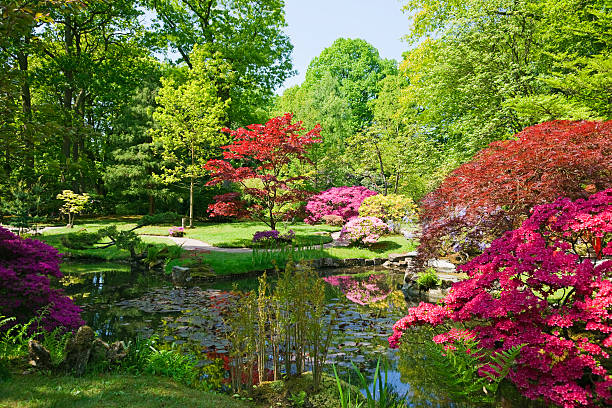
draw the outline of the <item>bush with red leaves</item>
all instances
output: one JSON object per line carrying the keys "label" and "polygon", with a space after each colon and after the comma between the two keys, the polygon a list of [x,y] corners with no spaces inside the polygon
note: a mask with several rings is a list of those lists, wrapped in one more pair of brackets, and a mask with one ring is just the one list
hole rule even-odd
{"label": "bush with red leaves", "polygon": [[477,154],[473,160],[461,166],[446,178],[440,187],[422,199],[421,223],[423,228],[419,252],[423,260],[450,253],[459,253],[468,259],[482,252],[491,242],[505,231],[517,228],[529,215],[530,209],[537,205],[552,202],[562,196],[572,199],[585,198],[591,193],[612,187],[612,122],[584,121],[552,121],[529,127],[518,134],[511,140],[494,142]]}

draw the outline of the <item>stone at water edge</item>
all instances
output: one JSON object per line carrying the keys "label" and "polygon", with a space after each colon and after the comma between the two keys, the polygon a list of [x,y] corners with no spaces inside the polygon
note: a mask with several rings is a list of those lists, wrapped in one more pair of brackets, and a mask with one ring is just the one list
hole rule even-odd
{"label": "stone at water edge", "polygon": [[95,334],[92,328],[88,326],[81,326],[78,330],[75,336],[70,339],[66,345],[65,351],[66,357],[62,364],[65,369],[77,375],[82,375],[85,371],[87,364],[89,361],[92,349],[92,344],[95,338]]}
{"label": "stone at water edge", "polygon": [[172,280],[174,284],[184,284],[190,280],[191,280],[190,270],[188,267],[174,266],[173,265],[171,274]]}
{"label": "stone at water edge", "polygon": [[30,340],[28,343],[29,360],[30,358],[29,364],[34,367],[41,369],[51,369],[52,365],[50,353],[41,343],[36,340]]}

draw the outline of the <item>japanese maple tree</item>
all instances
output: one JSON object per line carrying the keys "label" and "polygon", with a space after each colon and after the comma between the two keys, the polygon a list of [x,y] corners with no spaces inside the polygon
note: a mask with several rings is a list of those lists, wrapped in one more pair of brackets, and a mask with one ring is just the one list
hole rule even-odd
{"label": "japanese maple tree", "polygon": [[238,216],[245,213],[266,223],[273,231],[276,227],[277,219],[286,205],[304,200],[311,194],[302,187],[305,176],[292,176],[289,171],[290,164],[296,161],[303,162],[310,162],[306,155],[310,146],[320,142],[320,125],[303,134],[304,129],[301,122],[292,123],[293,114],[288,114],[270,119],[266,124],[254,124],[235,130],[224,129],[234,140],[232,144],[221,147],[225,150],[223,159],[209,160],[205,166],[212,178],[208,185],[215,185],[225,182],[238,183],[241,187],[242,194],[229,193],[215,197],[217,201],[209,206],[208,211],[211,216]]}
{"label": "japanese maple tree", "polygon": [[563,408],[610,406],[612,402],[612,375],[610,371],[610,353],[612,349],[612,187],[584,199],[574,201],[564,198],[534,208],[532,214],[518,229],[507,232],[480,255],[460,268],[469,278],[455,284],[440,304],[422,303],[393,325],[394,333],[388,340],[392,348],[410,340],[409,330],[413,326],[437,326],[441,331],[432,340],[437,343],[453,347],[457,323],[469,328],[469,335],[479,341],[480,346],[493,353],[524,345],[508,376],[522,394],[531,399],[541,398]]}
{"label": "japanese maple tree", "polygon": [[612,186],[612,122],[584,121],[551,121],[526,128],[510,140],[494,142],[475,156],[473,160],[460,166],[444,180],[440,187],[425,197],[421,203],[421,222],[423,229],[419,251],[424,260],[449,252],[461,253],[468,259],[480,253],[492,241],[505,231],[516,228],[527,218],[532,207],[551,202],[562,196],[574,199],[586,197],[592,193]]}

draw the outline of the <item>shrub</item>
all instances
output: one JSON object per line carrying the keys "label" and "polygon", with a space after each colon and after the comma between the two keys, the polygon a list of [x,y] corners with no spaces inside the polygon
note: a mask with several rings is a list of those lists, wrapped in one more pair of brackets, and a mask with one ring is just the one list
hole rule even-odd
{"label": "shrub", "polygon": [[495,142],[479,153],[472,161],[461,166],[445,179],[439,188],[422,199],[421,223],[423,228],[419,251],[424,259],[434,258],[442,252],[460,252],[469,258],[479,254],[491,242],[505,231],[519,227],[534,206],[552,202],[562,195],[572,199],[585,198],[592,193],[612,186],[612,122],[592,122],[553,121],[526,128],[511,140]]}
{"label": "shrub", "polygon": [[441,281],[438,276],[434,268],[429,268],[424,271],[419,272],[416,281],[420,290],[424,290],[426,291],[434,288],[440,285]]}
{"label": "shrub", "polygon": [[406,196],[395,194],[391,194],[386,196],[382,195],[377,195],[368,197],[364,200],[359,208],[359,215],[362,217],[371,216],[380,218],[393,225],[397,232],[402,223],[416,220],[417,208],[411,198]]}
{"label": "shrub", "polygon": [[0,227],[0,308],[3,314],[16,317],[18,323],[24,323],[41,313],[44,308],[46,312],[41,319],[41,324],[46,330],[51,331],[57,327],[63,327],[67,329],[75,329],[84,323],[80,316],[80,310],[69,297],[63,295],[61,290],[50,288],[50,277],[60,278],[64,275],[59,270],[60,256],[55,248],[36,240],[28,239],[22,239],[5,229]]}
{"label": "shrub", "polygon": [[[522,394],[531,399],[543,398],[548,402],[568,408],[582,406],[592,407],[612,404],[611,390],[612,378],[607,368],[612,340],[611,313],[612,297],[612,219],[612,188],[585,199],[571,200],[562,197],[553,203],[535,207],[531,216],[517,229],[494,241],[485,252],[460,268],[470,277],[454,285],[440,306],[422,303],[393,325],[394,332],[388,341],[393,348],[397,346],[405,330],[414,325],[427,325],[439,326],[448,321],[471,322],[471,330],[481,347],[492,352],[504,351],[525,343],[508,377]],[[436,340],[443,340],[448,333],[441,333]]]}
{"label": "shrub", "polygon": [[357,217],[348,222],[343,228],[341,234],[341,238],[346,240],[354,244],[356,244],[368,246],[376,243],[381,236],[390,232],[388,225],[378,218],[374,217]]}
{"label": "shrub", "polygon": [[185,233],[184,228],[182,227],[171,227],[169,230],[169,236],[174,237],[183,237]]}
{"label": "shrub", "polygon": [[322,220],[328,225],[337,226],[341,226],[344,224],[344,220],[341,216],[335,215],[326,215],[322,217]]}
{"label": "shrub", "polygon": [[319,222],[323,216],[330,215],[334,215],[342,217],[345,222],[359,215],[358,209],[366,198],[377,194],[376,192],[361,186],[354,186],[350,187],[334,187],[320,193],[311,197],[306,206],[306,209],[309,215],[305,220],[306,223],[313,224]]}

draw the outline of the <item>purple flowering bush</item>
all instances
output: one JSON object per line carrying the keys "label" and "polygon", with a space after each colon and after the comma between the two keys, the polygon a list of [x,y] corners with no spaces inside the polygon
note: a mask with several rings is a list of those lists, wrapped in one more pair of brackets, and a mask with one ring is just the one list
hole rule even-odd
{"label": "purple flowering bush", "polygon": [[292,242],[295,236],[295,232],[292,230],[287,231],[285,234],[281,234],[276,230],[270,230],[266,231],[259,231],[254,234],[252,241],[253,243],[276,242]]}
{"label": "purple flowering bush", "polygon": [[183,237],[185,233],[185,229],[182,227],[171,227],[169,230],[169,236],[174,237]]}
{"label": "purple flowering bush", "polygon": [[378,218],[374,217],[357,217],[349,221],[343,228],[341,232],[341,239],[346,240],[353,244],[369,246],[377,242],[380,237],[390,232],[389,226],[384,222]]}
{"label": "purple flowering bush", "polygon": [[80,308],[60,290],[50,287],[50,277],[60,278],[63,276],[59,268],[61,258],[56,249],[40,241],[29,239],[22,239],[4,228],[0,228],[0,314],[15,317],[17,323],[25,323],[37,316],[44,310],[47,310],[42,317],[41,323],[46,330],[51,331],[59,326],[71,330],[75,329],[85,323],[80,316]]}
{"label": "purple flowering bush", "polygon": [[333,215],[342,217],[345,222],[351,220],[359,215],[359,208],[364,200],[369,197],[376,195],[378,193],[361,186],[351,186],[349,187],[334,187],[315,195],[311,197],[306,206],[306,210],[309,215],[304,221],[309,224],[314,224],[320,221],[324,216]]}

